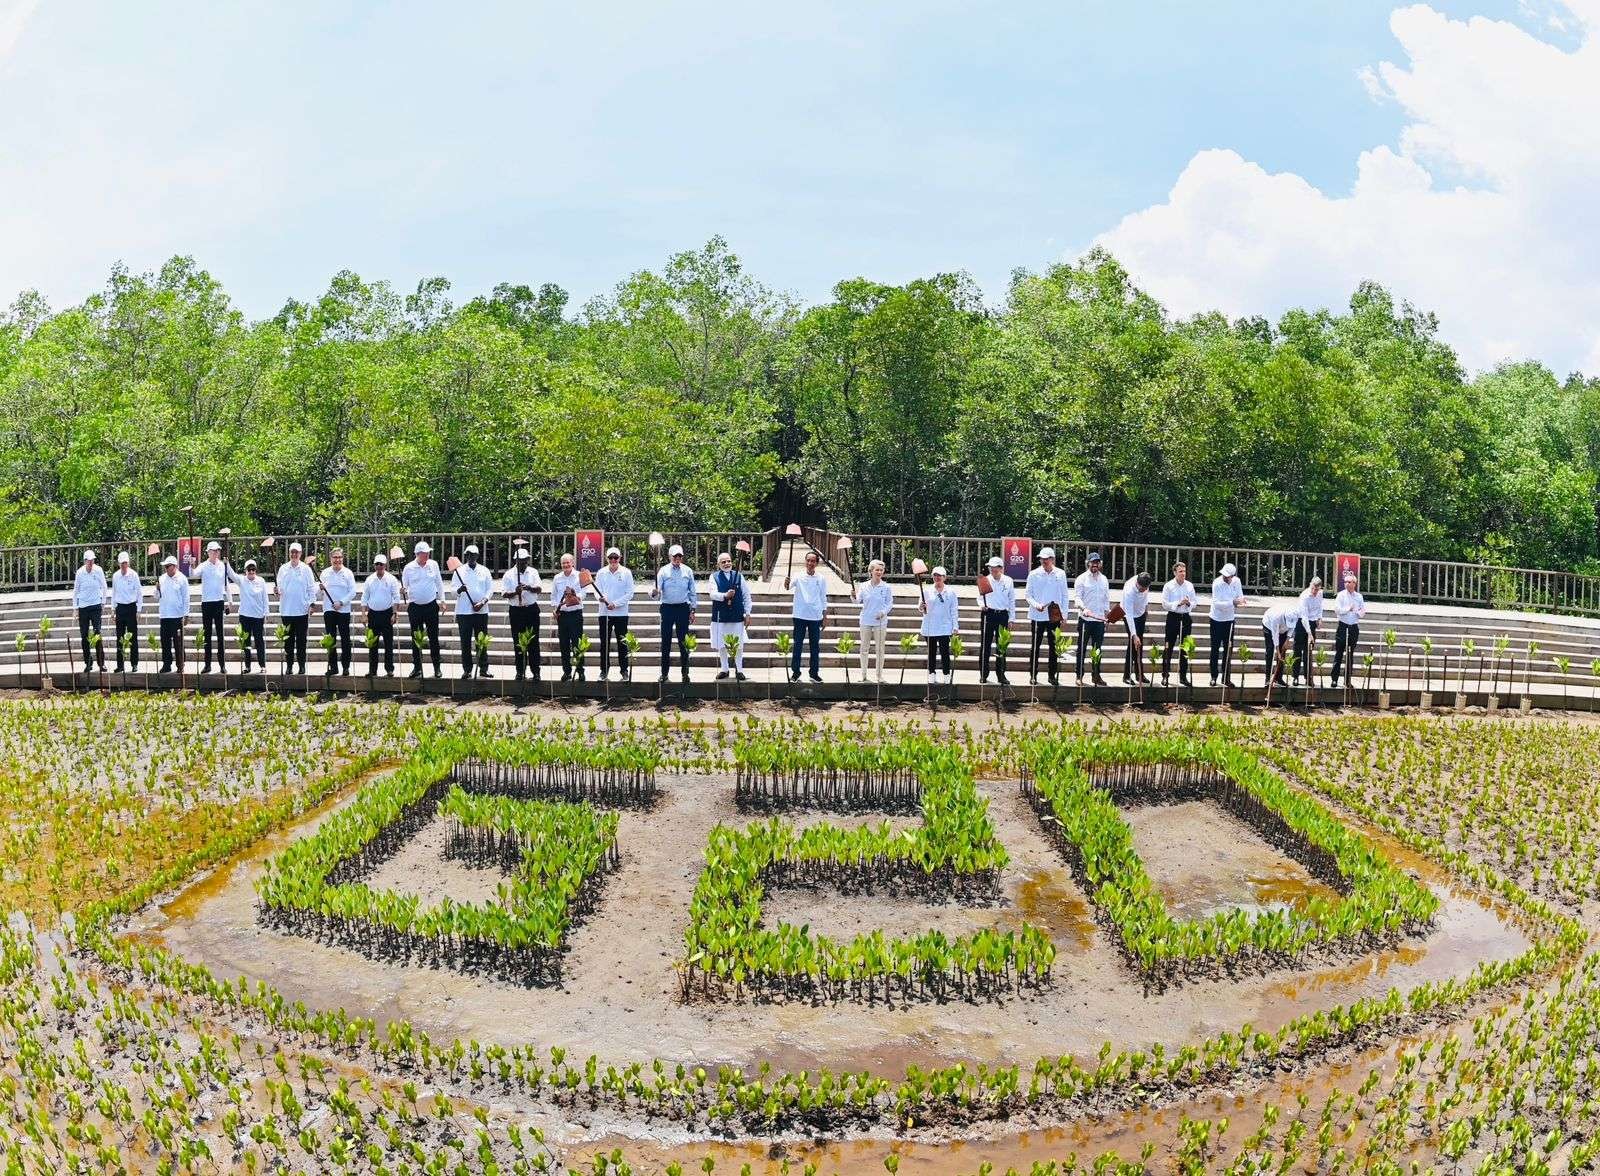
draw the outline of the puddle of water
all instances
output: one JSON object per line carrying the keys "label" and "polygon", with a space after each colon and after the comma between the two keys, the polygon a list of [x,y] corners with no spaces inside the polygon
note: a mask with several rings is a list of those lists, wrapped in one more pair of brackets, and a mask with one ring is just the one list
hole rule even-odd
{"label": "puddle of water", "polygon": [[1016,908],[1021,921],[1033,924],[1049,931],[1059,951],[1071,946],[1082,952],[1091,947],[1097,928],[1090,906],[1084,897],[1065,878],[1043,870],[1033,870],[1020,882],[1016,895]]}

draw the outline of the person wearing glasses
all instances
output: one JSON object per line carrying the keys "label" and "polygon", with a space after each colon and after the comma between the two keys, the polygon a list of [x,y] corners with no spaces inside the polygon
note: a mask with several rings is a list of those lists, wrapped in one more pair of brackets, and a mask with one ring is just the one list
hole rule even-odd
{"label": "person wearing glasses", "polygon": [[621,679],[625,682],[631,681],[630,657],[626,639],[630,625],[630,603],[636,592],[636,583],[631,570],[623,565],[619,548],[611,547],[606,554],[606,564],[594,577],[594,587],[599,599],[600,666],[602,679],[609,678],[611,647],[615,643]]}

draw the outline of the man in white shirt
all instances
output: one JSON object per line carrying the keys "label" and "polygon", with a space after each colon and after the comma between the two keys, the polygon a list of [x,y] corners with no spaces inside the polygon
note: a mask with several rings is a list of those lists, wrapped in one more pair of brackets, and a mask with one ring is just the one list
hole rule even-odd
{"label": "man in white shirt", "polygon": [[708,597],[711,603],[710,637],[719,659],[718,681],[729,677],[729,638],[734,639],[733,670],[740,682],[747,680],[743,669],[746,650],[746,619],[751,613],[752,595],[748,582],[734,566],[731,553],[722,551],[717,558],[717,568],[708,580]]}
{"label": "man in white shirt", "polygon": [[163,573],[157,579],[158,612],[163,663],[160,672],[164,674],[172,672],[175,660],[180,672],[184,664],[184,628],[190,609],[190,586],[188,580],[180,574],[176,556],[168,555],[163,559]]}
{"label": "man in white shirt", "polygon": [[886,566],[881,559],[873,559],[869,565],[869,581],[858,589],[852,586],[853,596],[859,606],[860,647],[859,656],[863,681],[868,681],[869,661],[875,664],[876,682],[883,683],[883,679],[888,616],[893,606],[893,590],[885,580]]}
{"label": "man in white shirt", "polygon": [[811,682],[823,682],[820,672],[820,637],[828,616],[827,581],[819,572],[819,557],[815,551],[808,551],[805,557],[805,569],[799,578],[785,577],[784,588],[793,592],[792,623],[793,646],[791,654],[791,681],[799,682],[803,646],[808,639],[810,643],[809,674]]}
{"label": "man in white shirt", "polygon": [[240,626],[245,632],[243,659],[245,673],[252,672],[252,647],[254,651],[256,664],[262,672],[266,671],[265,621],[269,602],[267,581],[258,574],[256,559],[246,559],[243,576],[237,581]]}
{"label": "man in white shirt", "polygon": [[1210,686],[1218,686],[1219,672],[1227,687],[1233,688],[1231,677],[1231,663],[1234,627],[1238,609],[1248,604],[1234,563],[1229,562],[1224,565],[1219,576],[1212,582],[1209,615],[1209,652]]}
{"label": "man in white shirt", "polygon": [[283,673],[289,674],[297,664],[300,676],[306,674],[307,641],[310,610],[317,596],[317,582],[308,564],[302,560],[303,546],[296,540],[290,544],[288,562],[278,568],[275,579],[281,621],[288,631],[285,646]]}
{"label": "man in white shirt", "polygon": [[238,578],[231,567],[223,560],[220,542],[213,540],[207,545],[207,557],[199,566],[204,663],[201,673],[211,673],[213,654],[213,638],[216,643],[216,657],[219,669],[225,673],[226,652],[225,619],[229,587]]}
{"label": "man in white shirt", "polygon": [[1197,595],[1193,583],[1188,580],[1186,564],[1180,560],[1174,567],[1173,576],[1163,588],[1162,600],[1165,613],[1162,673],[1162,687],[1170,685],[1170,668],[1174,647],[1179,652],[1180,684],[1190,686],[1188,653],[1184,643],[1192,632],[1192,611],[1197,601]]}
{"label": "man in white shirt", "polygon": [[[1111,605],[1109,582],[1101,570],[1101,560],[1098,552],[1091,552],[1088,557],[1086,570],[1078,575],[1073,586],[1073,600],[1079,613],[1076,658],[1076,675],[1079,686],[1083,684],[1084,663],[1089,646],[1097,651],[1103,648],[1106,620]],[[1091,668],[1094,685],[1106,685],[1100,672],[1098,662],[1091,659]]]}
{"label": "man in white shirt", "polygon": [[[572,680],[576,648],[583,635],[583,596],[586,590],[576,569],[574,555],[565,552],[560,559],[560,570],[552,579],[551,596],[556,612],[557,635],[563,671],[561,681],[566,682]],[[576,670],[578,681],[586,680],[586,668],[578,663]]]}
{"label": "man in white shirt", "polygon": [[[1046,547],[1040,551],[1040,566],[1030,573],[1026,587],[1031,628],[1030,684],[1037,685],[1040,643],[1048,641],[1048,681],[1053,686],[1058,685],[1057,632],[1069,608],[1066,571],[1056,567],[1054,548]],[[1051,605],[1055,606],[1055,616],[1051,614]]]}
{"label": "man in white shirt", "polygon": [[140,653],[138,639],[138,612],[142,599],[142,584],[138,574],[131,569],[131,558],[126,550],[117,554],[117,570],[111,575],[111,598],[113,603],[116,628],[117,654],[116,672],[124,673],[124,647],[131,658],[131,668],[137,672]]}
{"label": "man in white shirt", "polygon": [[1336,595],[1335,605],[1338,622],[1336,630],[1334,657],[1331,676],[1331,685],[1336,688],[1339,682],[1342,664],[1347,667],[1347,682],[1353,681],[1355,674],[1355,659],[1359,638],[1359,625],[1365,615],[1366,607],[1363,595],[1359,592],[1357,578],[1354,572],[1346,572],[1343,578],[1343,589]]}
{"label": "man in white shirt", "polygon": [[479,562],[479,549],[476,544],[468,544],[463,553],[463,560],[456,567],[452,577],[452,586],[456,595],[456,617],[461,648],[464,680],[473,678],[475,661],[479,678],[491,677],[487,647],[480,648],[479,635],[488,635],[489,601],[493,588],[493,574]]}
{"label": "man in white shirt", "polygon": [[345,554],[342,548],[334,547],[330,553],[330,566],[324,569],[319,576],[324,606],[325,635],[334,636],[334,645],[329,648],[326,675],[330,677],[340,672],[347,677],[351,672],[351,622],[353,606],[357,586],[354,574],[345,564]]}
{"label": "man in white shirt", "polygon": [[1323,583],[1320,576],[1313,576],[1298,598],[1305,625],[1296,628],[1294,636],[1294,647],[1295,661],[1291,674],[1293,683],[1298,684],[1303,672],[1311,682],[1311,668],[1307,662],[1310,654],[1309,645],[1319,634],[1319,626],[1324,610]]}
{"label": "man in white shirt", "polygon": [[652,596],[660,599],[661,629],[661,668],[659,681],[666,682],[670,668],[673,639],[676,635],[680,659],[681,680],[689,682],[689,654],[686,639],[696,614],[698,599],[695,575],[685,564],[683,547],[674,543],[669,549],[669,562],[658,570]]}
{"label": "man in white shirt", "polygon": [[1298,601],[1292,602],[1280,602],[1269,606],[1262,620],[1262,629],[1264,649],[1264,686],[1270,683],[1282,687],[1286,685],[1283,674],[1286,659],[1296,632],[1305,627],[1306,619]]}
{"label": "man in white shirt", "polygon": [[519,547],[514,554],[514,562],[504,575],[501,589],[508,602],[516,680],[524,680],[530,664],[534,683],[541,680],[541,658],[539,646],[540,609],[538,600],[542,585],[540,574],[531,564],[531,555],[527,549]]}
{"label": "man in white shirt", "polygon": [[1009,686],[1006,670],[1005,652],[1000,646],[1000,632],[1008,633],[1016,618],[1016,591],[1014,581],[1003,573],[1003,560],[998,556],[988,559],[985,579],[989,590],[985,593],[980,583],[980,683],[988,683],[992,649],[999,685]]}
{"label": "man in white shirt", "polygon": [[951,638],[959,629],[959,603],[957,593],[946,581],[946,570],[941,566],[931,571],[932,589],[923,593],[919,607],[922,617],[919,629],[927,644],[928,682],[932,684],[951,681],[953,671],[951,647]]}
{"label": "man in white shirt", "polygon": [[[100,640],[102,633],[103,606],[108,595],[108,586],[104,571],[96,564],[96,553],[92,550],[86,550],[83,555],[83,564],[76,573],[73,593],[80,635],[80,647],[85,661],[85,674],[93,670],[93,659],[98,653],[98,667],[103,673],[106,667],[103,647]],[[89,634],[92,630],[97,640],[91,645]]]}
{"label": "man in white shirt", "polygon": [[635,580],[631,570],[622,564],[620,549],[611,546],[606,553],[606,566],[595,574],[593,587],[599,600],[600,667],[602,680],[609,677],[611,646],[615,644],[622,681],[631,681],[631,665],[626,639],[630,623],[630,603],[636,592]]}
{"label": "man in white shirt", "polygon": [[368,677],[376,677],[380,643],[382,647],[387,677],[392,677],[394,672],[394,634],[395,610],[400,597],[399,579],[388,572],[388,557],[380,551],[374,558],[374,570],[365,580],[362,589],[363,612],[365,628],[376,637],[369,645],[369,658]]}
{"label": "man in white shirt", "polygon": [[442,678],[442,654],[439,638],[439,603],[444,591],[442,576],[437,563],[431,560],[431,546],[423,540],[414,545],[414,558],[403,569],[400,577],[402,597],[407,603],[408,624],[412,637],[413,668],[409,678],[423,677],[423,646],[428,647],[435,678]]}
{"label": "man in white shirt", "polygon": [[1123,683],[1131,686],[1136,681],[1142,685],[1147,681],[1143,667],[1143,646],[1150,588],[1153,578],[1149,573],[1141,572],[1124,584],[1120,601],[1124,613],[1123,620],[1127,638],[1124,654]]}

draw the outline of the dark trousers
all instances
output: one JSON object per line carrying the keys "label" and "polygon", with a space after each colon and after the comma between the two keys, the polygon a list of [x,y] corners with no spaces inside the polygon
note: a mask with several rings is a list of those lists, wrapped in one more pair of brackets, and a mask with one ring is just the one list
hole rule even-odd
{"label": "dark trousers", "polygon": [[629,616],[600,616],[599,621],[600,643],[600,660],[601,672],[603,676],[609,673],[612,643],[616,646],[619,667],[623,676],[627,677],[630,671],[628,648],[625,639],[629,629]]}
{"label": "dark trousers", "polygon": [[1190,636],[1192,629],[1192,617],[1189,613],[1167,612],[1164,621],[1164,647],[1162,669],[1163,678],[1169,677],[1171,662],[1174,650],[1178,651],[1180,679],[1188,680],[1189,664],[1188,655],[1183,648],[1183,640]]}
{"label": "dark trousers", "polygon": [[[1080,618],[1078,622],[1078,638],[1075,673],[1080,679],[1083,674],[1085,658],[1089,647],[1099,650],[1104,646],[1105,622]],[[1100,671],[1096,663],[1093,670],[1094,675],[1098,678]]]}
{"label": "dark trousers", "polygon": [[821,621],[792,618],[793,647],[791,654],[791,677],[799,678],[802,649],[808,638],[810,643],[809,673],[812,678],[820,677],[820,651]]}
{"label": "dark trousers", "polygon": [[[556,617],[558,642],[564,678],[571,675],[573,667],[573,655],[583,631],[583,613],[581,609],[558,610]],[[578,669],[581,678],[584,672],[581,665]]]}
{"label": "dark trousers", "polygon": [[324,612],[325,634],[331,635],[336,639],[333,647],[328,650],[328,669],[330,673],[340,671],[347,676],[350,672],[351,658],[351,614],[330,610]]}
{"label": "dark trousers", "polygon": [[[1125,628],[1131,628],[1124,655],[1123,673],[1125,677],[1130,676],[1144,680],[1143,641],[1148,613],[1136,617],[1125,618]],[[1134,637],[1138,638],[1139,646],[1135,645]]]}
{"label": "dark trousers", "polygon": [[475,661],[480,675],[487,675],[489,671],[489,661],[487,647],[481,653],[476,650],[477,638],[480,633],[487,634],[489,618],[486,611],[457,614],[457,621],[464,677],[471,677]]}
{"label": "dark trousers", "polygon": [[103,647],[98,641],[91,650],[89,635],[91,629],[97,637],[101,636],[103,605],[78,607],[78,618],[80,637],[80,646],[86,667],[97,654],[99,670],[105,670],[105,659]]}
{"label": "dark trousers", "polygon": [[[513,648],[516,676],[521,679],[530,665],[535,682],[540,679],[541,659],[539,645],[540,609],[538,605],[512,605],[509,610],[509,618]],[[527,649],[525,654],[520,636],[525,633],[532,634],[527,640]],[[604,623],[602,619],[602,633],[604,633]]]}
{"label": "dark trousers", "polygon": [[375,675],[377,670],[380,644],[383,646],[385,669],[392,676],[394,668],[394,608],[380,609],[369,609],[366,614],[366,627],[376,638],[369,646],[368,675]]}
{"label": "dark trousers", "polygon": [[265,618],[240,616],[239,622],[246,635],[243,652],[244,668],[247,673],[252,667],[251,647],[254,647],[256,663],[264,670],[267,666],[265,636]]}
{"label": "dark trousers", "polygon": [[1211,679],[1231,677],[1231,663],[1234,620],[1225,621],[1209,619],[1209,669]]}
{"label": "dark trousers", "polygon": [[124,656],[122,651],[124,635],[129,635],[128,645],[132,668],[137,669],[140,653],[138,642],[138,604],[136,602],[115,605],[115,616],[117,647],[117,670],[122,671],[124,664]]}
{"label": "dark trousers", "polygon": [[1341,665],[1347,663],[1347,680],[1353,680],[1356,667],[1356,652],[1359,640],[1359,625],[1340,623],[1336,626],[1335,644],[1331,678],[1333,685],[1337,686],[1341,672]]}
{"label": "dark trousers", "polygon": [[306,665],[309,618],[307,614],[290,616],[281,616],[280,618],[287,631],[284,646],[284,672],[288,672],[297,666],[300,673],[304,674]]}
{"label": "dark trousers", "polygon": [[942,668],[937,671],[947,675],[951,673],[951,639],[949,635],[926,637],[927,649],[927,667],[930,674],[936,672],[936,661]]}
{"label": "dark trousers", "polygon": [[689,656],[685,641],[689,628],[690,607],[687,602],[674,604],[663,603],[660,608],[661,620],[661,675],[666,675],[671,667],[672,637],[676,634],[682,674],[687,675],[689,666]]}
{"label": "dark trousers", "polygon": [[1286,641],[1281,651],[1277,636],[1267,626],[1262,626],[1263,644],[1264,685],[1275,680],[1280,685],[1284,684],[1283,672],[1285,658],[1290,647]]}
{"label": "dark trousers", "polygon": [[226,642],[224,624],[226,601],[202,601],[201,609],[204,666],[208,671],[213,661],[213,636],[216,641],[216,659],[219,667],[225,666]]}
{"label": "dark trousers", "polygon": [[1310,682],[1311,668],[1308,662],[1310,639],[1317,634],[1319,622],[1308,622],[1310,629],[1309,635],[1305,627],[1297,624],[1293,641],[1295,660],[1293,675],[1294,680],[1298,681],[1303,673]]}
{"label": "dark trousers", "polygon": [[175,663],[181,670],[184,664],[183,633],[185,618],[161,618],[160,623],[160,631],[162,658],[162,672],[170,672]]}
{"label": "dark trousers", "polygon": [[407,606],[408,623],[413,636],[412,647],[413,670],[419,674],[422,669],[423,651],[415,641],[416,633],[425,633],[433,667],[437,673],[441,670],[442,656],[439,644],[439,604],[436,600],[428,603],[411,602]]}
{"label": "dark trousers", "polygon": [[1032,637],[1030,663],[1030,676],[1037,677],[1041,642],[1048,642],[1048,674],[1053,683],[1058,673],[1057,634],[1058,625],[1054,620],[1032,621]]}
{"label": "dark trousers", "polygon": [[993,646],[995,665],[1000,681],[1006,682],[1005,655],[999,648],[999,635],[1001,631],[1009,631],[1010,615],[1008,610],[1000,609],[984,609],[982,615],[982,627],[980,657],[980,679],[986,678],[989,672],[991,650]]}

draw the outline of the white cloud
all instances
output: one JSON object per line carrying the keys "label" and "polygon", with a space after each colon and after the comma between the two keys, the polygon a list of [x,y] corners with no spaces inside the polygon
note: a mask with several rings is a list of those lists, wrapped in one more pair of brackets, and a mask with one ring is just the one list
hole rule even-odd
{"label": "white cloud", "polygon": [[1567,0],[1566,10],[1581,32],[1578,48],[1567,52],[1512,24],[1482,19],[1452,21],[1423,4],[1394,11],[1390,25],[1405,54],[1405,64],[1384,62],[1360,75],[1370,92],[1401,107],[1407,120],[1396,144],[1368,149],[1356,161],[1356,180],[1347,195],[1328,195],[1293,173],[1270,173],[1230,150],[1205,150],[1191,158],[1163,203],[1131,214],[1096,240],[1129,266],[1138,281],[1180,315],[1219,308],[1230,314],[1275,313],[1292,305],[1343,305],[1358,282],[1371,278],[1440,317],[1442,332],[1475,369],[1509,358],[1540,358],[1561,374],[1576,366],[1600,375],[1600,218],[1594,214],[1600,186],[1600,0]]}
{"label": "white cloud", "polygon": [[0,0],[0,65],[13,52],[29,20],[38,6],[38,0]]}

